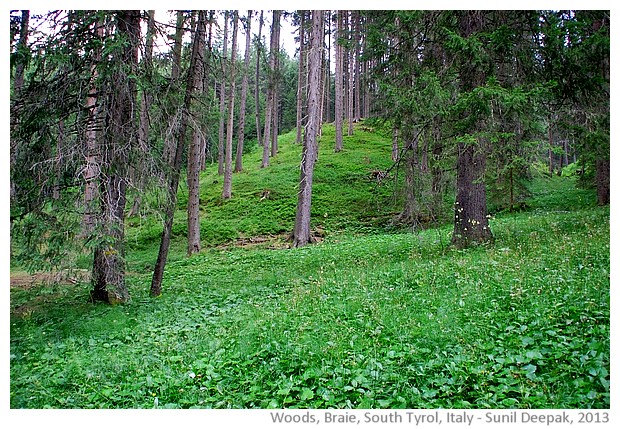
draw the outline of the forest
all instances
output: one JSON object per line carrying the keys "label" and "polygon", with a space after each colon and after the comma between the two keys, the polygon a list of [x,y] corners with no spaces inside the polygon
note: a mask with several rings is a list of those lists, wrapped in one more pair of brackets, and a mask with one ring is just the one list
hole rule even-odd
{"label": "forest", "polygon": [[610,408],[610,10],[293,10],[61,10],[45,11],[11,10],[10,15],[10,408],[539,408]]}

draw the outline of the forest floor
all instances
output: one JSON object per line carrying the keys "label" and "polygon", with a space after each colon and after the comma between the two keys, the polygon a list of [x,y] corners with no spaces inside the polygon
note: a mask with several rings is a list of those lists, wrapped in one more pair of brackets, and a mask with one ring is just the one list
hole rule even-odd
{"label": "forest floor", "polygon": [[[298,249],[287,248],[286,236],[292,229],[295,199],[288,196],[298,173],[298,148],[284,149],[270,168],[251,170],[237,177],[236,195],[231,202],[218,201],[215,173],[205,172],[205,250],[189,258],[184,255],[182,197],[175,227],[177,235],[164,279],[163,295],[155,300],[149,296],[150,270],[157,248],[158,221],[136,218],[128,220],[130,303],[116,306],[88,303],[89,282],[31,282],[22,274],[22,287],[11,287],[10,348],[10,407],[15,408],[609,408],[610,404],[610,260],[609,207],[596,207],[594,191],[575,188],[575,178],[536,177],[526,211],[497,213],[489,220],[496,242],[460,251],[450,246],[451,225],[447,224],[416,232],[378,227],[394,214],[389,204],[375,204],[376,210],[368,210],[368,201],[385,201],[393,190],[380,189],[378,198],[369,171],[389,168],[389,143],[386,163],[375,163],[370,146],[385,147],[367,135],[350,146],[350,157],[358,157],[358,171],[341,171],[327,149],[321,156],[313,215],[324,239],[321,243]],[[254,173],[269,175],[269,198],[248,184]]]}

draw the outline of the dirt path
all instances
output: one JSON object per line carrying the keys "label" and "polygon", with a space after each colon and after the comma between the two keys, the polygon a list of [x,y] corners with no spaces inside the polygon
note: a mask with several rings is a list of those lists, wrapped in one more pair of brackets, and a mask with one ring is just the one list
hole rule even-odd
{"label": "dirt path", "polygon": [[21,271],[15,271],[10,273],[10,288],[18,288],[27,289],[39,284],[64,283],[71,283],[73,284],[84,281],[88,281],[90,274],[87,270],[73,270],[69,271],[63,270],[64,271],[50,272],[44,272],[32,274]]}

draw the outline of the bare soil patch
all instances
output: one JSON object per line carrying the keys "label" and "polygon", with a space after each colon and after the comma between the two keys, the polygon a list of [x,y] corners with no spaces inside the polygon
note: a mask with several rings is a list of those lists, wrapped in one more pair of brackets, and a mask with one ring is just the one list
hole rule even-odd
{"label": "bare soil patch", "polygon": [[31,274],[21,271],[11,272],[10,277],[10,288],[17,288],[28,289],[36,285],[45,284],[52,284],[56,283],[65,284],[73,284],[88,281],[90,277],[88,270],[60,270],[62,271],[46,272],[40,272]]}

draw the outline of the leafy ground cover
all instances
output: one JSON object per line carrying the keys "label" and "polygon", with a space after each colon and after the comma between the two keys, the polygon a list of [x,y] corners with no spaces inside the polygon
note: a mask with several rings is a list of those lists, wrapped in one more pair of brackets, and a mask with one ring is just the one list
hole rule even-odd
{"label": "leafy ground cover", "polygon": [[[324,225],[329,232],[322,243],[300,249],[274,248],[273,243],[253,247],[233,246],[229,241],[265,232],[251,228],[271,216],[256,203],[262,196],[242,184],[251,174],[236,176],[236,200],[219,204],[216,190],[207,192],[205,229],[225,224],[222,206],[232,209],[247,223],[228,224],[232,234],[227,242],[220,232],[210,244],[224,244],[185,259],[180,238],[164,278],[164,294],[156,300],[148,296],[150,277],[147,264],[158,243],[136,227],[128,233],[134,241],[130,258],[132,303],[116,306],[87,303],[88,284],[45,283],[11,288],[10,349],[10,405],[14,408],[229,408],[324,408],[328,407],[397,408],[605,408],[610,406],[610,262],[609,207],[595,207],[592,191],[575,189],[573,178],[536,179],[528,211],[499,214],[490,221],[496,238],[493,244],[460,251],[449,246],[450,226],[416,232],[389,232],[373,229],[371,216],[357,211],[348,218],[326,202],[335,195],[318,197],[315,217],[326,213]],[[350,149],[365,165],[341,186],[357,186],[358,198],[366,198],[374,184],[365,176],[369,170],[386,166],[364,163],[364,152],[355,147],[374,144],[371,139]],[[270,168],[274,177],[270,187],[272,200],[284,199],[294,185],[274,172],[292,166],[285,149]],[[293,224],[273,213],[273,234],[284,234]],[[206,190],[217,178],[204,180]],[[333,167],[333,177],[344,173]],[[359,222],[364,228],[350,227]]]}

